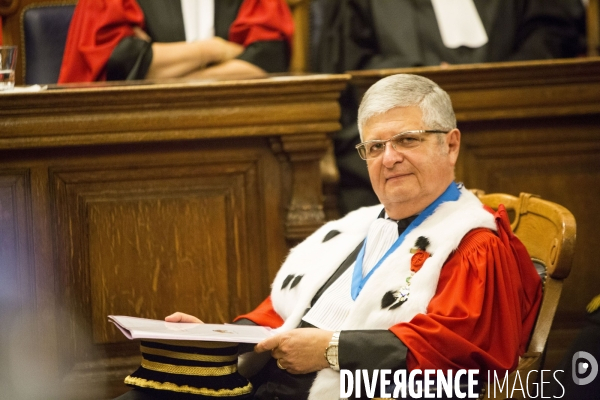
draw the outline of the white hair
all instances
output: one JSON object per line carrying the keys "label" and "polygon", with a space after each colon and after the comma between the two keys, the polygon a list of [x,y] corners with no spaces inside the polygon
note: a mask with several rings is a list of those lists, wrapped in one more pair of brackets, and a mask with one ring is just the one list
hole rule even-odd
{"label": "white hair", "polygon": [[363,128],[369,119],[397,107],[409,107],[414,106],[419,107],[422,113],[422,121],[426,129],[450,131],[456,127],[456,119],[449,95],[434,82],[422,76],[407,74],[398,74],[385,77],[374,84],[365,92],[358,111],[358,125],[361,141],[363,140]]}

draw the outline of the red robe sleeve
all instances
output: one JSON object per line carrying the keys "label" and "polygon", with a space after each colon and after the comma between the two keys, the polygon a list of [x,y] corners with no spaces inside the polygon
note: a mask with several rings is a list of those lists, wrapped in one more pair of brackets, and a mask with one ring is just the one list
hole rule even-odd
{"label": "red robe sleeve", "polygon": [[230,28],[229,33],[229,40],[242,45],[246,47],[254,42],[261,41],[268,41],[283,40],[287,42],[290,49],[292,48],[292,40],[294,28],[292,16],[288,6],[284,0],[245,0],[241,6],[236,19]]}
{"label": "red robe sleeve", "polygon": [[133,26],[144,27],[144,14],[135,0],[80,0],[76,6],[69,30],[58,83],[79,82],[89,82],[105,80],[105,67],[114,49],[123,38],[134,35]]}
{"label": "red robe sleeve", "polygon": [[418,314],[409,322],[396,325],[390,329],[408,348],[407,369],[480,369],[480,373],[485,374],[489,371],[501,372],[514,370],[518,362],[518,356],[524,353],[541,301],[541,281],[523,245],[511,232],[506,213],[502,208],[496,215],[499,234],[483,229],[474,230],[465,237],[456,252],[452,254],[442,269],[437,290],[428,307],[427,314]]}
{"label": "red robe sleeve", "polygon": [[271,297],[269,296],[254,310],[247,314],[242,315],[238,316],[235,320],[236,321],[240,319],[248,319],[259,325],[263,326],[267,326],[271,328],[276,328],[283,325],[283,320],[275,311],[272,304]]}

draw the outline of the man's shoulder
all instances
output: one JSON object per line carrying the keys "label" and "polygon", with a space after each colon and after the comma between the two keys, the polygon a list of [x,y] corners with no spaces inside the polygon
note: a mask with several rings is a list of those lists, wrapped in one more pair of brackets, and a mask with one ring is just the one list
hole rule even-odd
{"label": "man's shoulder", "polygon": [[359,237],[364,238],[372,221],[376,219],[383,208],[380,204],[375,206],[365,207],[352,211],[339,219],[327,222],[292,250],[294,251],[309,248],[328,242],[332,239],[340,237],[345,239]]}
{"label": "man's shoulder", "polygon": [[483,247],[497,246],[502,244],[502,243],[497,233],[492,230],[488,228],[477,228],[468,232],[463,238],[459,245],[457,251],[466,252],[470,252],[474,250],[480,249]]}
{"label": "man's shoulder", "polygon": [[373,206],[363,207],[352,211],[340,218],[329,222],[323,226],[324,230],[333,229],[340,230],[341,232],[362,230],[363,225],[367,226],[378,217],[383,209],[383,205],[379,204]]}
{"label": "man's shoulder", "polygon": [[342,221],[349,220],[357,218],[376,218],[381,212],[385,208],[381,203],[376,205],[368,206],[359,208],[351,211],[342,217],[334,221]]}

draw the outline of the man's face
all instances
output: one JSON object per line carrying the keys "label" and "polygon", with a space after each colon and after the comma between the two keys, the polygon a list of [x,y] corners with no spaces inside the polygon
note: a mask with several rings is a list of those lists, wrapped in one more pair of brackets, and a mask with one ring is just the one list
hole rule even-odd
{"label": "man's face", "polygon": [[[398,219],[407,217],[421,211],[442,194],[454,178],[454,167],[458,154],[461,133],[455,129],[446,134],[424,134],[424,140],[417,148],[395,150],[390,142],[387,143],[384,153],[377,158],[366,161],[372,185],[375,192],[391,218]],[[369,119],[363,128],[363,141],[378,139],[384,140],[406,131],[432,129],[422,124],[422,113],[418,107],[397,107]],[[442,145],[438,140],[442,138]]]}

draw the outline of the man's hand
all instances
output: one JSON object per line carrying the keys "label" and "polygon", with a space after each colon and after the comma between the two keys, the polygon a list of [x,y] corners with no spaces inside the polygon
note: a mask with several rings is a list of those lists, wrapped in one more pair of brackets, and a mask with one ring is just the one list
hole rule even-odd
{"label": "man's hand", "polygon": [[267,351],[271,351],[272,357],[278,360],[278,365],[293,374],[303,374],[320,370],[330,367],[324,356],[325,351],[334,332],[313,328],[300,328],[271,337],[259,343],[255,347],[255,351],[259,353]]}
{"label": "man's hand", "polygon": [[194,323],[202,323],[204,322],[194,316],[180,312],[176,312],[166,317],[165,316],[165,321],[168,322]]}
{"label": "man's hand", "polygon": [[[180,77],[193,78],[193,74],[203,71],[208,66],[212,67],[221,65],[223,63],[242,60],[233,60],[244,51],[244,47],[236,43],[230,42],[218,37],[215,37],[210,39],[191,42],[152,42],[152,60],[145,79],[182,78]],[[141,37],[142,33],[139,31],[135,31],[137,36]]]}
{"label": "man's hand", "polygon": [[240,55],[244,50],[243,46],[234,42],[228,41],[219,37],[215,37],[210,39],[212,47],[214,45],[213,51],[220,54],[217,60],[212,61],[214,62],[225,62],[233,59]]}
{"label": "man's hand", "polygon": [[152,40],[148,34],[138,26],[134,26],[132,27],[134,35],[134,36],[139,39],[141,39],[147,42],[151,42]]}

